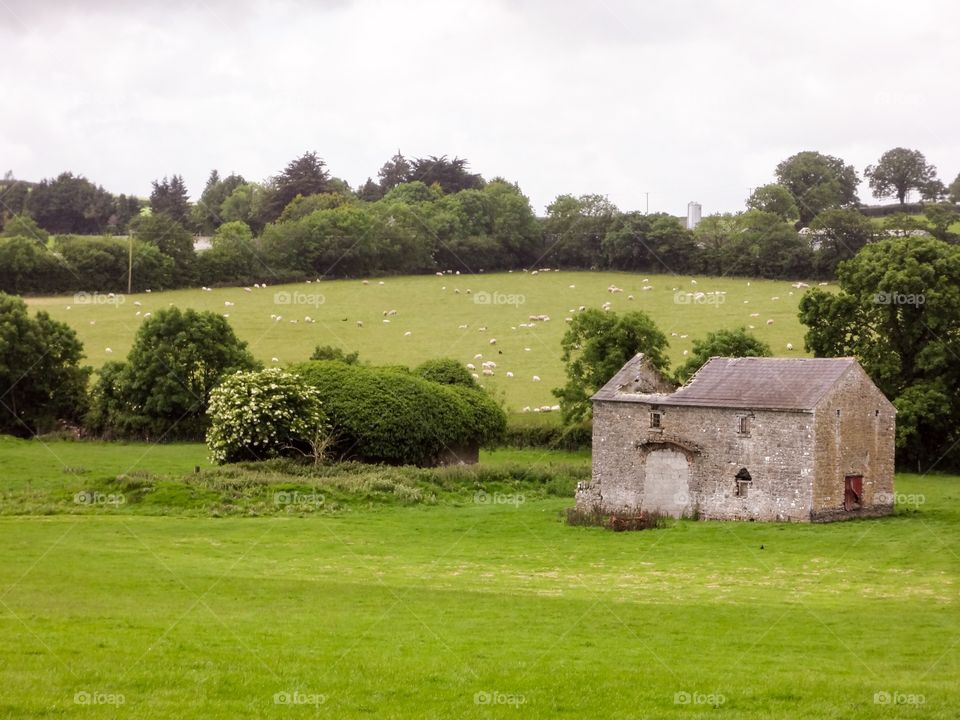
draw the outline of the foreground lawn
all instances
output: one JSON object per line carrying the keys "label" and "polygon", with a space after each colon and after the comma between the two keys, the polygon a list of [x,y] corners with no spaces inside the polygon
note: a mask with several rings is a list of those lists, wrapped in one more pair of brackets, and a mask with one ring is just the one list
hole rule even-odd
{"label": "foreground lawn", "polygon": [[624,533],[566,527],[559,515],[570,499],[546,497],[535,501],[399,506],[304,517],[220,518],[96,514],[0,517],[0,718],[459,717],[676,718],[718,716],[742,718],[954,718],[960,702],[960,614],[958,610],[960,479],[900,476],[901,509],[893,518],[821,526],[679,522],[664,530]]}
{"label": "foreground lawn", "polygon": [[[694,341],[714,329],[754,325],[756,336],[770,344],[776,355],[803,354],[803,329],[796,315],[802,291],[793,288],[790,281],[751,280],[744,278],[696,278],[682,276],[601,272],[554,272],[533,274],[516,272],[485,275],[388,277],[381,280],[341,280],[268,287],[245,292],[241,287],[144,293],[118,299],[65,296],[27,299],[29,305],[71,325],[84,343],[89,363],[94,366],[125,357],[144,315],[172,305],[229,314],[229,322],[257,358],[267,364],[287,365],[308,359],[316,344],[331,344],[360,352],[362,359],[377,364],[415,365],[428,359],[447,356],[469,364],[478,353],[497,362],[497,374],[482,381],[512,409],[556,404],[550,390],[564,383],[560,343],[568,318],[581,306],[598,307],[609,301],[616,312],[639,309],[649,313],[670,341],[669,356],[677,366]],[[677,302],[674,287],[687,291],[726,291],[721,302]],[[527,323],[530,315],[549,315],[548,322]],[[623,293],[608,293],[610,284],[623,288]],[[397,316],[384,317],[389,310],[397,310]]]}

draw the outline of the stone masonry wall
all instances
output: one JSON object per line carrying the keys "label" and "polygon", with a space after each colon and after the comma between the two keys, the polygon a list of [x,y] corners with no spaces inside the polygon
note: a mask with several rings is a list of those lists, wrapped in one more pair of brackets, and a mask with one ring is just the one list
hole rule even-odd
{"label": "stone masonry wall", "polygon": [[[816,436],[815,481],[813,491],[813,512],[815,520],[833,520],[861,516],[887,515],[893,511],[894,481],[895,411],[863,372],[859,370],[847,374],[816,410]],[[848,475],[861,475],[863,479],[863,502],[860,509],[844,510],[844,478]]]}
{"label": "stone masonry wall", "polygon": [[[598,401],[594,406],[592,482],[578,489],[577,505],[584,510],[596,505],[607,511],[644,508],[646,455],[664,449],[684,454],[689,465],[687,488],[678,488],[673,505],[664,509],[673,514],[695,514],[707,519],[806,521],[810,519],[814,465],[812,413],[760,411],[752,412],[718,408],[654,406],[648,404]],[[744,496],[738,496],[735,476],[740,468],[747,468],[752,478]],[[650,410],[661,412],[661,429],[650,429]],[[747,434],[738,433],[738,416],[749,415]],[[656,500],[662,503],[663,487],[657,487]],[[669,468],[676,464],[676,455],[670,455]],[[670,472],[678,478],[684,474]]]}

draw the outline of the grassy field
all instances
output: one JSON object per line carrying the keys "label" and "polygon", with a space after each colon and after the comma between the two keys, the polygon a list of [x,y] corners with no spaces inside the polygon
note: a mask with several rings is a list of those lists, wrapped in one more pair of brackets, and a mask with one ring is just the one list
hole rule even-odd
{"label": "grassy field", "polygon": [[[570,497],[525,497],[512,501],[380,506],[305,517],[162,517],[133,514],[126,508],[0,518],[0,717],[23,718],[449,717],[659,718],[664,717],[799,718],[956,717],[960,699],[960,614],[958,610],[960,478],[899,476],[900,509],[895,517],[818,526],[678,521],[665,529],[631,533],[568,527],[560,519]],[[0,449],[6,497],[40,486],[67,494],[77,480],[58,463],[84,463],[104,474],[141,470],[176,475],[204,462],[202,446],[113,446],[9,441]],[[511,451],[484,456],[486,466],[522,462],[533,468],[548,460],[586,469],[588,457]]]}
{"label": "grassy field", "polygon": [[[669,338],[672,362],[679,365],[695,339],[717,328],[749,326],[780,355],[803,354],[803,329],[797,318],[797,305],[802,294],[785,281],[600,273],[547,272],[536,275],[520,273],[462,276],[418,276],[362,281],[334,281],[253,289],[186,290],[108,298],[47,297],[27,299],[31,308],[44,310],[75,328],[85,345],[89,363],[97,367],[109,359],[123,359],[145,314],[172,305],[227,314],[234,329],[263,363],[284,365],[305,360],[318,343],[359,350],[362,358],[377,364],[415,365],[427,359],[448,355],[468,364],[479,354],[498,365],[495,377],[483,378],[485,384],[513,410],[556,403],[549,390],[564,383],[559,344],[568,318],[580,307],[598,307],[610,300],[614,312],[641,309],[649,313]],[[722,302],[676,302],[675,288],[690,291],[723,291]],[[548,315],[551,320],[524,327],[530,315]],[[606,289],[613,283],[625,292],[611,295]],[[383,317],[390,310],[397,310],[396,316]]]}

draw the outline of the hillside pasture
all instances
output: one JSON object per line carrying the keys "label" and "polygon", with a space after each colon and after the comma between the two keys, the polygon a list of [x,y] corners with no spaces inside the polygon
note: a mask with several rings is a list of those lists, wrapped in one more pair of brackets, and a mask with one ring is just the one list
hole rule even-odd
{"label": "hillside pasture", "polygon": [[[695,340],[716,329],[753,325],[756,336],[770,344],[776,355],[803,355],[803,329],[796,316],[802,291],[783,281],[598,272],[553,272],[394,277],[316,282],[258,288],[192,289],[112,297],[97,295],[28,298],[28,304],[72,325],[84,343],[89,363],[96,367],[124,357],[144,316],[171,305],[223,313],[257,358],[267,365],[287,365],[307,359],[315,346],[328,344],[360,351],[361,359],[376,364],[416,365],[426,359],[447,356],[478,366],[489,359],[497,363],[495,375],[480,380],[513,411],[557,403],[550,390],[564,383],[560,344],[568,319],[583,307],[600,307],[608,301],[616,313],[639,309],[649,313],[670,341],[669,356],[676,367]],[[706,293],[700,300],[685,293]],[[549,320],[530,320],[530,316],[547,316]],[[623,292],[609,293],[611,284]]]}

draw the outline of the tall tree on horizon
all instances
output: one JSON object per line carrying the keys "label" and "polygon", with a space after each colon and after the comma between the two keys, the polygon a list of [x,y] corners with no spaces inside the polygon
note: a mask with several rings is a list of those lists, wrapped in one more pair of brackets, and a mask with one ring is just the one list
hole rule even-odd
{"label": "tall tree on horizon", "polygon": [[177,222],[185,226],[189,225],[190,207],[187,189],[182,176],[174,174],[171,178],[164,177],[160,182],[153,180],[152,185],[152,191],[150,197],[150,207],[153,212],[159,214],[165,214]]}

